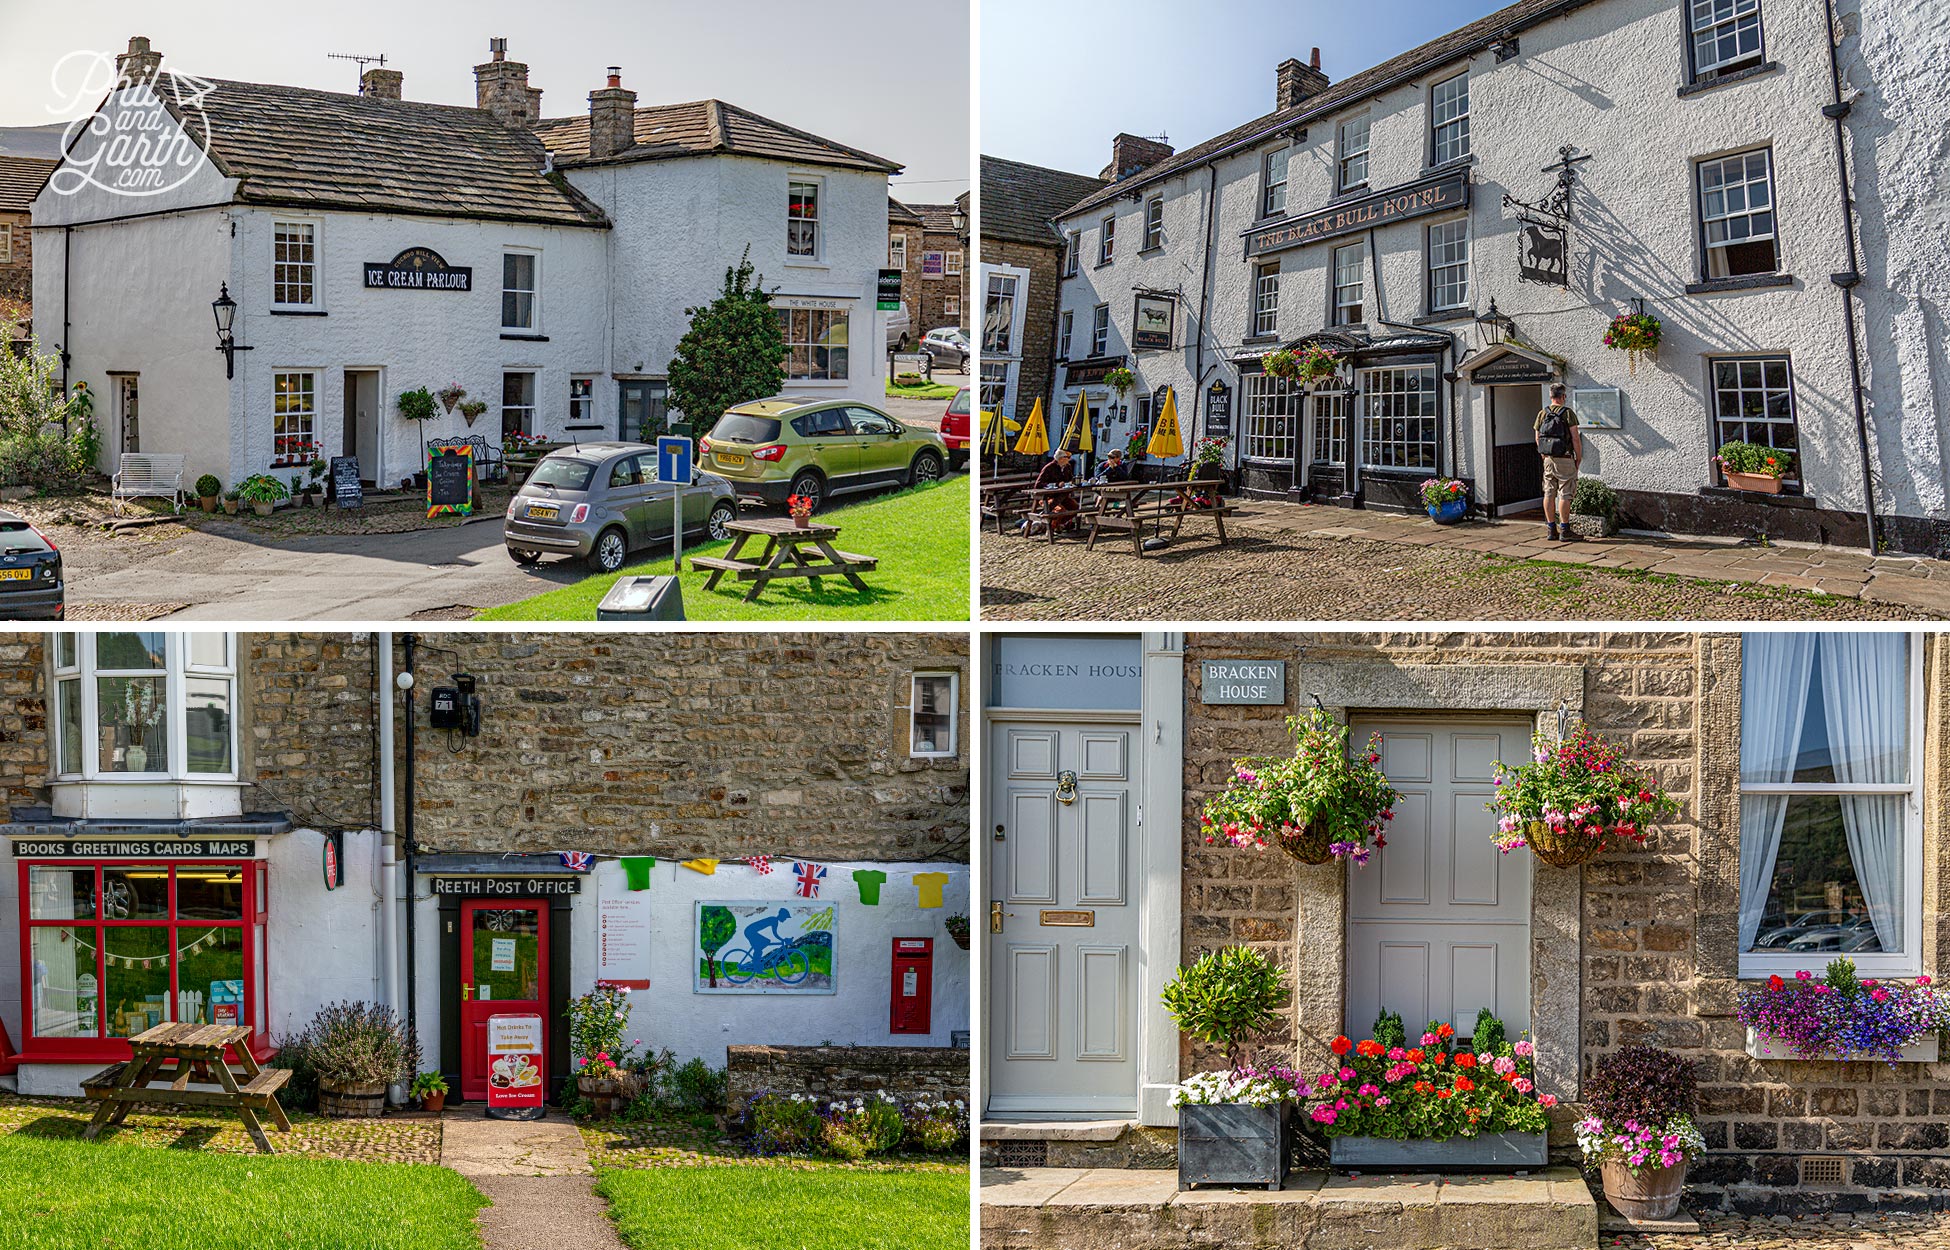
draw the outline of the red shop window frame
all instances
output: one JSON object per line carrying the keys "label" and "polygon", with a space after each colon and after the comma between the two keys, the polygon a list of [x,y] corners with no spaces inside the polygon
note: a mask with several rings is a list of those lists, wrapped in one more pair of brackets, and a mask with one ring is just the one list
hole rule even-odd
{"label": "red shop window frame", "polygon": [[[20,860],[18,865],[23,1039],[21,1052],[11,1058],[20,1063],[118,1062],[131,1057],[126,1039],[103,1036],[84,1038],[40,1037],[34,1019],[32,930],[43,928],[93,929],[120,928],[163,928],[169,932],[169,950],[180,950],[178,929],[234,928],[241,931],[245,994],[241,1021],[254,1030],[247,1044],[255,1059],[266,1061],[277,1052],[268,1035],[269,1006],[266,987],[258,974],[258,961],[265,938],[264,926],[269,904],[266,865],[262,860],[162,859],[153,856],[88,859]],[[130,866],[170,868],[168,920],[107,920],[101,913],[102,870]],[[185,920],[177,919],[177,868],[241,868],[242,918],[235,921]],[[92,871],[96,914],[92,920],[33,919],[29,871],[34,868],[86,869]],[[105,941],[96,941],[95,972],[98,987],[106,986]],[[97,991],[97,1034],[106,1033],[107,994]],[[178,991],[178,961],[171,960],[170,1002]],[[260,1017],[268,1024],[264,1030],[256,1026]],[[258,906],[261,891],[266,905]]]}

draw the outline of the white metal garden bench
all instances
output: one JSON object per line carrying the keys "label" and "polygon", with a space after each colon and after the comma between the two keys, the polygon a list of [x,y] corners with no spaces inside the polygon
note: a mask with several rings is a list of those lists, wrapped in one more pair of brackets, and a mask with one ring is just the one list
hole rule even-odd
{"label": "white metal garden bench", "polygon": [[118,515],[124,500],[144,497],[169,498],[179,513],[184,503],[183,476],[186,456],[179,454],[122,453],[112,480],[112,495]]}

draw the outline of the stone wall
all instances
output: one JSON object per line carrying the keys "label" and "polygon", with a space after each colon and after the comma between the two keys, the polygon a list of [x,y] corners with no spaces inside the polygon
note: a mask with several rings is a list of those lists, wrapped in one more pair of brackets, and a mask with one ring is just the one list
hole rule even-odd
{"label": "stone wall", "polygon": [[0,797],[0,817],[11,807],[46,806],[49,800],[45,783],[49,766],[49,739],[44,636],[37,633],[0,633]]}
{"label": "stone wall", "polygon": [[[1055,364],[1056,329],[1055,322],[1061,250],[1054,242],[1048,248],[983,237],[980,244],[983,265],[1005,265],[1029,271],[1019,370],[1015,396],[1015,410],[1009,415],[1018,420],[1026,419],[1038,398],[1044,400],[1047,417]],[[1088,313],[1080,315],[1077,332],[1087,349]],[[1005,467],[1011,458],[1004,456]]]}
{"label": "stone wall", "polygon": [[728,1047],[727,1101],[734,1114],[758,1093],[809,1094],[819,1099],[868,1098],[883,1091],[902,1100],[925,1098],[969,1102],[969,1050],[955,1047],[888,1047],[735,1045]]}
{"label": "stone wall", "polygon": [[244,797],[247,809],[290,811],[302,826],[324,829],[372,828],[379,824],[377,661],[375,638],[370,633],[306,634],[283,632],[241,635],[238,642],[244,723],[240,739],[242,777],[255,785]]}
{"label": "stone wall", "polygon": [[[951,231],[929,230],[921,223],[893,222],[889,231],[906,235],[906,264],[903,270],[903,303],[909,313],[911,347],[931,330],[946,326],[960,326],[965,330],[970,324],[969,296],[970,268],[967,244]],[[944,274],[932,279],[924,277],[924,254],[929,251],[943,252]],[[908,205],[926,216],[939,216],[952,212],[952,205]],[[956,250],[963,253],[962,273],[955,275],[946,274],[947,254]],[[958,302],[957,311],[950,313],[946,306],[951,299]]]}
{"label": "stone wall", "polygon": [[32,242],[29,213],[0,213],[0,228],[11,227],[11,260],[0,263],[0,302],[15,301],[31,306],[33,297],[32,280]]}

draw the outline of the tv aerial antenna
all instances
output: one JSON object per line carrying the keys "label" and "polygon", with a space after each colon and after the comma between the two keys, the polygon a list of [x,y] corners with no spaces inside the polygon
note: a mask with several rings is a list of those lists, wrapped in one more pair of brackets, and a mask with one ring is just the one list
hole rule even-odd
{"label": "tv aerial antenna", "polygon": [[336,59],[356,62],[359,69],[361,93],[363,92],[365,70],[369,64],[376,64],[383,67],[387,62],[387,58],[384,54],[370,55],[348,54],[333,54],[327,54],[328,59]]}

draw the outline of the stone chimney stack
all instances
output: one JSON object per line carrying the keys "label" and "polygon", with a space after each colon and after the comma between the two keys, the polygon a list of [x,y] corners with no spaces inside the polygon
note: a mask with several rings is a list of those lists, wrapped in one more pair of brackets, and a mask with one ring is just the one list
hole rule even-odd
{"label": "stone chimney stack", "polygon": [[1121,132],[1113,140],[1112,161],[1100,176],[1108,181],[1116,181],[1168,158],[1174,154],[1173,146],[1161,139],[1149,139]]}
{"label": "stone chimney stack", "polygon": [[491,61],[473,67],[477,83],[477,108],[488,112],[509,129],[529,130],[540,118],[541,89],[528,86],[528,65],[506,60],[507,39],[498,37],[490,40]]}
{"label": "stone chimney stack", "polygon": [[1316,46],[1312,51],[1311,64],[1304,64],[1296,58],[1288,58],[1277,67],[1276,109],[1283,111],[1295,107],[1306,99],[1323,91],[1330,85],[1331,79],[1322,72],[1320,65],[1320,49]]}
{"label": "stone chimney stack", "polygon": [[135,36],[130,39],[127,53],[116,56],[118,86],[153,81],[160,70],[162,55],[151,50],[150,40],[146,37]]}
{"label": "stone chimney stack", "polygon": [[376,68],[367,70],[361,75],[361,95],[371,99],[402,100],[403,72]]}
{"label": "stone chimney stack", "polygon": [[620,66],[609,66],[607,72],[607,86],[589,94],[590,126],[590,157],[597,158],[611,156],[634,147],[634,117],[637,94],[621,86]]}

